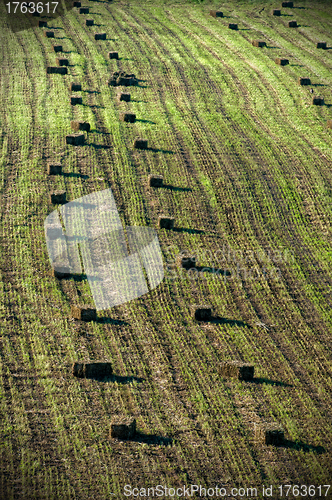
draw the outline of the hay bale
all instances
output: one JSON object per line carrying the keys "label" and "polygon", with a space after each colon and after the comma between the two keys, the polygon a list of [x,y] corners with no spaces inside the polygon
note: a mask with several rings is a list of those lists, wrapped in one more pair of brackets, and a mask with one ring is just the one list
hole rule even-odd
{"label": "hay bale", "polygon": [[88,322],[91,321],[96,321],[97,317],[96,313],[96,309],[88,305],[80,305],[74,304],[76,305],[71,305],[71,316],[75,319]]}
{"label": "hay bale", "polygon": [[332,120],[328,120],[327,123],[327,128],[332,129]]}
{"label": "hay bale", "polygon": [[174,218],[162,215],[158,217],[158,226],[161,230],[163,228],[169,230],[173,229],[174,225]]}
{"label": "hay bale", "polygon": [[74,1],[73,3],[73,7],[77,7],[77,8],[81,7],[81,2],[79,1]]}
{"label": "hay bale", "polygon": [[90,124],[87,122],[71,121],[71,128],[75,131],[77,132],[81,130],[82,131],[90,132]]}
{"label": "hay bale", "polygon": [[139,139],[135,139],[133,146],[134,148],[139,149],[147,149],[148,145],[148,141],[147,140]]}
{"label": "hay bale", "polygon": [[66,191],[65,191],[58,190],[51,193],[50,194],[50,202],[53,204],[65,204],[66,202]]}
{"label": "hay bale", "polygon": [[123,92],[119,93],[117,97],[118,97],[118,102],[125,101],[125,102],[129,102],[131,99],[131,95],[130,93],[126,93]]}
{"label": "hay bale", "polygon": [[113,86],[118,86],[122,85],[126,86],[133,85],[137,85],[138,81],[134,74],[128,74],[122,71],[116,71],[108,81],[108,85]]}
{"label": "hay bale", "polygon": [[311,85],[311,80],[308,78],[299,78],[298,82],[300,86],[304,86]]}
{"label": "hay bale", "polygon": [[63,50],[63,49],[62,45],[54,45],[53,47],[53,51],[57,53],[58,52],[62,52]]}
{"label": "hay bale", "polygon": [[112,367],[111,363],[107,362],[85,363],[74,362],[72,366],[72,372],[73,376],[80,378],[101,378],[112,375]]}
{"label": "hay bale", "polygon": [[95,40],[106,40],[106,33],[95,33]]}
{"label": "hay bale", "polygon": [[92,19],[86,19],[86,26],[93,26],[94,24],[94,20]]}
{"label": "hay bale", "polygon": [[78,146],[80,145],[84,145],[85,138],[84,134],[74,133],[76,134],[70,134],[66,136],[66,143],[70,145]]}
{"label": "hay bale", "polygon": [[113,416],[110,427],[110,438],[130,439],[135,436],[136,430],[136,421],[133,417]]}
{"label": "hay bale", "polygon": [[81,7],[79,11],[80,14],[88,14],[89,12],[89,8],[87,7]]}
{"label": "hay bale", "polygon": [[200,321],[207,321],[211,319],[212,311],[212,309],[210,305],[193,305],[190,307],[192,316],[195,320]]}
{"label": "hay bale", "polygon": [[273,9],[272,14],[272,15],[277,16],[281,16],[281,10],[279,9]]}
{"label": "hay bale", "polygon": [[47,67],[47,74],[61,74],[63,75],[68,73],[68,71],[67,67]]}
{"label": "hay bale", "polygon": [[58,270],[59,269],[53,268],[52,273],[52,275],[56,278],[60,279],[64,279],[70,277],[71,273],[70,274],[69,268],[63,268],[62,266],[62,268]]}
{"label": "hay bale", "polygon": [[219,11],[211,10],[210,13],[211,16],[214,17],[223,17],[223,12]]}
{"label": "hay bale", "polygon": [[320,105],[318,106],[324,105],[324,98],[320,97],[313,97],[312,102],[313,105]]}
{"label": "hay bale", "polygon": [[114,51],[112,51],[108,53],[109,59],[117,59],[117,60],[119,59],[118,52]]}
{"label": "hay bale", "polygon": [[75,105],[82,104],[82,97],[80,96],[72,96],[71,95],[70,100],[71,105]]}
{"label": "hay bale", "polygon": [[38,26],[41,27],[47,27],[47,21],[39,21]]}
{"label": "hay bale", "polygon": [[275,61],[276,64],[279,65],[284,66],[289,64],[289,60],[287,59],[276,58]]}
{"label": "hay bale", "polygon": [[40,13],[39,13],[36,11],[32,13],[32,16],[36,17],[40,17]]}
{"label": "hay bale", "polygon": [[236,24],[230,23],[228,26],[228,28],[234,30],[238,30],[238,25]]}
{"label": "hay bale", "polygon": [[264,41],[257,40],[253,40],[252,43],[253,46],[256,47],[266,47],[266,42]]}
{"label": "hay bale", "polygon": [[58,66],[68,66],[69,64],[69,60],[66,58],[61,57],[57,57],[56,60],[57,67]]}
{"label": "hay bale", "polygon": [[178,266],[185,269],[190,269],[195,268],[197,264],[196,261],[196,256],[192,256],[184,255],[183,253],[179,253],[181,254],[177,255],[176,262],[177,266]]}
{"label": "hay bale", "polygon": [[226,361],[220,363],[218,367],[219,374],[223,377],[228,378],[236,378],[240,380],[252,380],[254,376],[254,366],[249,364],[244,363],[239,361]]}
{"label": "hay bale", "polygon": [[255,424],[255,441],[262,444],[267,445],[272,445],[277,446],[281,445],[284,441],[284,430],[280,425],[272,423],[267,423],[259,425]]}
{"label": "hay bale", "polygon": [[45,37],[50,38],[54,38],[55,36],[54,31],[45,31],[44,34]]}
{"label": "hay bale", "polygon": [[327,46],[326,42],[318,42],[316,46],[319,49],[326,49],[327,47]]}
{"label": "hay bale", "polygon": [[[54,225],[52,226],[47,226],[46,231],[46,235],[47,239],[51,240],[55,240],[63,236],[63,232],[62,227],[59,227]],[[68,271],[69,273],[69,270]]]}
{"label": "hay bale", "polygon": [[282,7],[285,8],[293,8],[293,1],[286,1],[282,2]]}
{"label": "hay bale", "polygon": [[120,116],[120,120],[126,122],[134,123],[136,120],[136,115],[133,113],[121,113]]}
{"label": "hay bale", "polygon": [[148,180],[148,186],[151,187],[161,187],[163,184],[163,177],[162,175],[150,174]]}
{"label": "hay bale", "polygon": [[297,22],[298,21],[289,21],[288,23],[288,27],[293,28],[298,27]]}
{"label": "hay bale", "polygon": [[61,175],[62,173],[62,167],[61,163],[48,163],[47,166],[47,171],[48,175]]}
{"label": "hay bale", "polygon": [[81,84],[77,83],[71,83],[69,89],[70,87],[70,91],[81,91],[82,89],[82,88]]}

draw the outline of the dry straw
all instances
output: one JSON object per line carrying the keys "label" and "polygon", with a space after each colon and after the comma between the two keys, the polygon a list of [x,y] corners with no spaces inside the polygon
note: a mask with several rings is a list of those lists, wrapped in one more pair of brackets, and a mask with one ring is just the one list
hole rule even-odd
{"label": "dry straw", "polygon": [[219,373],[222,377],[229,378],[236,378],[239,380],[252,380],[254,376],[254,366],[240,361],[225,361],[221,362],[218,368]]}
{"label": "dry straw", "polygon": [[70,91],[81,91],[82,89],[82,88],[81,84],[72,82],[70,85]]}
{"label": "dry straw", "polygon": [[68,73],[68,71],[67,67],[59,67],[55,66],[57,67],[47,67],[47,74],[59,74],[64,75]]}
{"label": "dry straw", "polygon": [[106,40],[106,33],[95,33],[95,40]]}
{"label": "dry straw", "polygon": [[174,218],[163,215],[162,215],[158,217],[158,227],[161,229],[166,229],[170,230],[174,228]]}
{"label": "dry straw", "polygon": [[48,175],[61,175],[62,173],[62,167],[61,163],[48,163],[47,166],[47,171]]}
{"label": "dry straw", "polygon": [[320,97],[313,97],[312,102],[313,105],[317,105],[321,106],[324,105],[324,98]]}
{"label": "dry straw", "polygon": [[275,61],[276,64],[279,65],[284,66],[289,64],[289,60],[287,59],[276,58]]}
{"label": "dry straw", "polygon": [[278,446],[284,443],[284,431],[282,427],[277,424],[271,423],[264,423],[266,424],[255,425],[255,442],[265,445],[271,445]]}
{"label": "dry straw", "polygon": [[253,40],[252,43],[253,46],[256,47],[266,47],[266,42],[264,41],[257,40]]}
{"label": "dry straw", "polygon": [[84,145],[85,139],[85,138],[84,134],[76,133],[74,134],[70,134],[66,136],[66,142],[68,145],[72,145],[77,146]]}
{"label": "dry straw", "polygon": [[71,316],[75,319],[88,322],[91,321],[96,321],[97,317],[96,313],[96,309],[88,305],[80,305],[74,304],[76,305],[71,305]]}
{"label": "dry straw", "polygon": [[57,59],[56,57],[56,62],[57,66],[68,66],[69,64],[69,60],[67,58],[59,57]]}
{"label": "dry straw", "polygon": [[131,99],[131,94],[129,93],[124,93],[122,92],[118,94],[117,99],[118,97],[118,102],[125,101],[125,102],[129,102]]}
{"label": "dry straw", "polygon": [[90,130],[90,124],[87,122],[71,121],[71,128],[76,132],[80,131],[84,131],[89,132]]}
{"label": "dry straw", "polygon": [[136,432],[136,422],[135,418],[131,417],[117,416],[113,416],[110,427],[110,438],[129,439],[133,438]]}
{"label": "dry straw", "polygon": [[133,113],[121,113],[120,116],[120,120],[126,122],[134,123],[136,120],[136,115]]}
{"label": "dry straw", "polygon": [[214,10],[211,10],[210,13],[211,16],[214,17],[223,17],[223,12]]}
{"label": "dry straw", "polygon": [[298,82],[300,86],[306,86],[311,85],[311,80],[308,78],[299,78]]}
{"label": "dry straw", "polygon": [[82,104],[82,97],[80,96],[72,96],[71,95],[70,100],[71,105],[75,105]]}
{"label": "dry straw", "polygon": [[66,191],[62,191],[58,190],[51,193],[50,194],[50,202],[53,204],[65,204],[66,202]]}
{"label": "dry straw", "polygon": [[147,140],[139,139],[135,139],[134,144],[133,143],[134,148],[139,149],[147,149],[148,145],[148,141]]}
{"label": "dry straw", "polygon": [[211,319],[212,311],[212,307],[209,305],[193,305],[190,307],[192,316],[195,320],[200,321],[207,321]]}
{"label": "dry straw", "polygon": [[150,174],[148,178],[148,186],[151,187],[161,187],[163,184],[163,177],[162,175]]}
{"label": "dry straw", "polygon": [[83,363],[78,362],[74,362],[72,366],[72,372],[73,376],[80,378],[100,378],[107,377],[111,376],[113,371],[111,363],[107,362]]}

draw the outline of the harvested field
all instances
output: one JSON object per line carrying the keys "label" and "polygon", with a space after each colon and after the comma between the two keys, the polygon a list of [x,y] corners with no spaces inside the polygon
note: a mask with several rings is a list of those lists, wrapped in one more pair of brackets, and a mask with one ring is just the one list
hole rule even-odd
{"label": "harvested field", "polygon": [[[0,154],[0,435],[1,441],[0,500],[123,500],[125,485],[147,489],[159,484],[173,489],[198,485],[209,489],[224,484],[228,498],[240,498],[230,492],[232,488],[257,488],[248,498],[262,498],[263,486],[273,485],[273,500],[277,499],[279,485],[315,485],[314,499],[324,497],[332,476],[331,261],[332,182],[331,119],[332,88],[331,11],[328,2],[294,2],[294,10],[283,9],[281,17],[270,15],[282,2],[211,2],[115,0],[108,2],[89,0],[90,14],[85,16],[76,7],[56,18],[27,16],[28,29],[14,31],[4,15],[5,3],[0,4],[1,61]],[[71,317],[72,304],[96,308],[91,290],[100,286],[104,267],[110,275],[108,291],[119,294],[136,291],[138,282],[145,280],[146,292],[137,298],[96,312],[96,320],[85,321]],[[101,235],[109,214],[77,200],[111,189],[117,209],[116,230]],[[236,359],[256,368],[252,380],[220,376],[219,363]],[[75,377],[72,372],[73,361],[87,366],[98,361],[112,364],[111,377]],[[136,419],[137,430],[131,438],[112,437],[111,424],[114,417]],[[255,436],[255,428],[270,422],[285,433],[281,444],[270,444],[266,433]],[[46,73],[59,54],[71,62],[63,75]],[[208,320],[196,320],[191,305],[214,308]],[[72,204],[51,204],[49,194],[64,190]],[[149,264],[157,255],[165,276],[157,288],[152,286],[160,268]],[[158,229],[158,217],[174,218],[173,230]],[[91,124],[90,132],[71,130],[71,121]],[[148,178],[156,173],[164,178],[161,187],[150,187]],[[47,174],[47,163],[62,164],[62,174]],[[122,111],[137,115],[134,124],[119,121]],[[269,49],[259,50],[250,44],[254,38],[265,40]],[[148,141],[145,151],[133,147],[136,137]],[[195,267],[184,267],[181,258],[196,256]],[[95,41],[94,31],[106,31],[107,41]],[[311,105],[313,96],[324,96],[325,106]],[[211,18],[210,9],[223,9],[224,18]],[[82,96],[83,105],[71,106],[70,97]],[[124,282],[123,263],[135,279]],[[117,101],[119,92],[130,93],[130,101]],[[45,235],[45,219],[52,214],[54,221]],[[298,21],[299,29],[287,28],[289,17]],[[113,47],[120,54],[119,60],[108,59]],[[43,37],[46,29],[55,31],[54,40]],[[317,41],[327,41],[327,50],[316,49]],[[288,58],[289,65],[276,65],[276,58]],[[239,23],[237,34],[227,28],[229,23]],[[85,209],[91,216],[87,239]],[[313,82],[308,86],[298,84],[303,76]],[[38,19],[47,20],[49,28],[38,27]],[[55,44],[63,45],[63,53],[52,52]],[[86,27],[85,20],[92,17],[96,27]],[[124,77],[136,83],[129,87],[121,83]],[[82,86],[72,90],[72,81]]]}

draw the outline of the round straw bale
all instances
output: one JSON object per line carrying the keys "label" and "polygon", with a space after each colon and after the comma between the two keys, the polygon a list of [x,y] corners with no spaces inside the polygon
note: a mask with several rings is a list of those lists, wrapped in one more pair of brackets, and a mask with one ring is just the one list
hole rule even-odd
{"label": "round straw bale", "polygon": [[134,144],[133,143],[134,148],[139,149],[147,149],[148,145],[148,141],[147,140],[139,139],[135,139]]}
{"label": "round straw bale", "polygon": [[175,219],[172,217],[167,216],[163,215],[160,215],[158,218],[158,227],[161,229],[166,229],[170,230],[174,228],[174,223]]}
{"label": "round straw bale", "polygon": [[272,14],[272,15],[277,16],[281,16],[281,10],[279,9],[273,9]]}
{"label": "round straw bale", "polygon": [[110,438],[129,439],[133,438],[136,432],[136,420],[131,417],[113,416],[110,427]]}
{"label": "round straw bale", "polygon": [[95,33],[95,40],[106,40],[106,33]]}
{"label": "round straw bale", "polygon": [[119,59],[118,52],[114,51],[112,51],[108,53],[109,59]]}
{"label": "round straw bale", "polygon": [[61,163],[48,163],[47,166],[47,173],[50,175],[61,175],[62,171],[62,167]]}
{"label": "round straw bale", "polygon": [[71,105],[75,105],[82,104],[82,97],[80,96],[72,96],[71,95],[70,100]]}
{"label": "round straw bale", "polygon": [[82,131],[90,132],[90,124],[87,122],[71,121],[71,128],[75,131],[77,132],[81,130]]}
{"label": "round straw bale", "polygon": [[81,91],[82,89],[82,88],[81,84],[72,82],[70,85],[70,91]]}
{"label": "round straw bale", "polygon": [[257,40],[253,40],[252,43],[253,46],[258,47],[266,47],[266,42],[264,41]]}
{"label": "round straw bale", "polygon": [[50,194],[50,202],[53,204],[65,204],[66,202],[66,191],[65,191],[58,190],[51,193]]}
{"label": "round straw bale", "polygon": [[86,26],[93,26],[94,24],[94,20],[92,19],[86,19]]}
{"label": "round straw bale", "polygon": [[87,7],[81,7],[79,11],[80,14],[88,14],[89,12],[89,8]]}
{"label": "round straw bale", "polygon": [[228,26],[228,28],[234,30],[238,30],[238,25],[233,23],[230,23]]}
{"label": "round straw bale", "polygon": [[55,34],[54,35],[54,31],[45,31],[44,34],[45,37],[50,38],[54,38]]}
{"label": "round straw bale", "polygon": [[39,21],[38,26],[41,27],[47,27],[47,21]]}
{"label": "round straw bale", "polygon": [[58,52],[62,52],[63,50],[62,45],[54,45],[53,47],[53,51],[57,53]]}
{"label": "round straw bale", "polygon": [[81,7],[81,2],[79,1],[74,1],[73,3],[73,7],[77,7],[77,8]]}
{"label": "round straw bale", "polygon": [[162,175],[150,174],[148,180],[148,186],[151,187],[161,187],[163,184],[163,177]]}
{"label": "round straw bale", "polygon": [[214,17],[223,17],[223,12],[221,11],[211,10],[210,13],[211,16]]}
{"label": "round straw bale", "polygon": [[319,49],[326,49],[327,47],[327,46],[326,42],[318,42],[316,46]]}
{"label": "round straw bale", "polygon": [[293,28],[298,27],[297,22],[298,21],[289,21],[288,23],[288,27],[289,27]]}
{"label": "round straw bale", "polygon": [[308,78],[302,78],[300,77],[298,81],[298,82],[300,86],[304,86],[311,85],[311,80]]}
{"label": "round straw bale", "polygon": [[81,305],[73,304],[75,305],[71,305],[71,316],[75,319],[88,322],[89,321],[96,321],[97,317],[96,313],[96,309],[88,305]]}
{"label": "round straw bale", "polygon": [[120,116],[120,120],[126,122],[134,123],[136,120],[136,115],[133,113],[121,113]]}
{"label": "round straw bale", "polygon": [[313,105],[320,105],[318,106],[324,105],[324,98],[320,97],[313,97],[312,102]]}
{"label": "round straw bale", "polygon": [[261,444],[278,446],[284,443],[284,430],[280,425],[272,423],[265,423],[261,425],[255,424],[255,441]]}
{"label": "round straw bale", "polygon": [[332,129],[332,120],[328,120],[327,123],[327,128]]}
{"label": "round straw bale", "polygon": [[119,93],[117,97],[119,102],[123,101],[128,102],[131,100],[131,95],[130,93],[126,93],[123,92]]}
{"label": "round straw bale", "polygon": [[284,66],[289,64],[289,60],[287,59],[276,58],[275,61],[276,64],[279,65]]}
{"label": "round straw bale", "polygon": [[207,321],[211,319],[212,311],[212,307],[209,305],[193,305],[189,308],[191,309],[191,313],[194,319],[198,321]]}
{"label": "round straw bale", "polygon": [[72,134],[70,134],[66,136],[66,143],[69,145],[79,146],[80,145],[84,145],[85,139],[85,138],[84,134],[76,133]]}
{"label": "round straw bale", "polygon": [[61,57],[57,57],[56,60],[57,67],[58,66],[68,66],[69,64],[69,60],[66,58]]}

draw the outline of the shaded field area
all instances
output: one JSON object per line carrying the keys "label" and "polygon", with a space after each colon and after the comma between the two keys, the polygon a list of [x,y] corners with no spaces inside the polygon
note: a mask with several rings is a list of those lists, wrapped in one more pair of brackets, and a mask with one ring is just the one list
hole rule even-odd
{"label": "shaded field area", "polygon": [[[34,19],[26,30],[13,30],[14,21],[6,22],[5,5],[0,3],[0,208],[0,500],[125,498],[124,487],[149,488],[162,484],[174,489],[193,484],[211,488],[256,488],[260,499],[263,485],[296,484],[327,485],[331,477],[332,418],[331,413],[331,305],[332,131],[326,124],[332,117],[332,12],[328,2],[297,2],[273,16],[274,1],[228,2],[221,9],[224,17],[211,17],[212,3],[85,1],[90,13],[81,15],[77,7],[47,22],[55,37],[49,39]],[[135,300],[98,313],[98,319],[88,323],[71,318],[71,304],[94,304],[85,274],[60,280],[52,276],[44,234],[44,220],[54,209],[48,193],[65,189],[68,201],[108,188],[112,189],[123,225],[156,227],[160,215],[174,217],[174,230],[157,229],[164,260],[165,279],[155,290]],[[110,361],[113,367],[113,377],[79,379],[72,377],[71,366],[73,362]],[[238,360],[255,365],[255,377],[249,381],[222,378],[217,368],[220,362]],[[135,416],[138,434],[131,440],[109,439],[110,420],[115,415]],[[269,421],[282,426],[286,438],[281,446],[266,446],[254,441],[254,430]],[[65,143],[73,120],[91,124],[83,146],[72,146]],[[137,76],[136,86],[108,86],[108,80],[116,70]],[[67,74],[46,74],[46,67],[57,65],[53,45],[62,45],[61,57],[68,59]],[[213,316],[207,321],[196,322],[191,313],[192,304],[211,304]],[[176,264],[179,253],[196,256],[197,267],[186,271]],[[62,175],[47,175],[48,162],[62,163]],[[157,188],[148,186],[149,174],[163,175],[163,185]],[[147,149],[134,149],[133,144],[138,137],[148,141]],[[136,114],[135,123],[120,120],[121,113]],[[119,91],[131,93],[130,102],[117,99]],[[81,91],[70,91],[71,82],[81,83]],[[71,105],[73,95],[82,97],[82,104]],[[313,97],[323,97],[323,105],[312,105]],[[276,65],[277,57],[289,60],[289,65]],[[252,40],[265,41],[264,47],[253,47]],[[299,85],[299,78],[310,78],[310,85]],[[296,20],[298,28],[288,28],[289,20]],[[95,40],[96,33],[106,33],[106,39]],[[117,51],[119,57],[110,59],[109,52]],[[229,23],[238,24],[238,30],[229,29]],[[323,40],[327,49],[316,48]]]}

